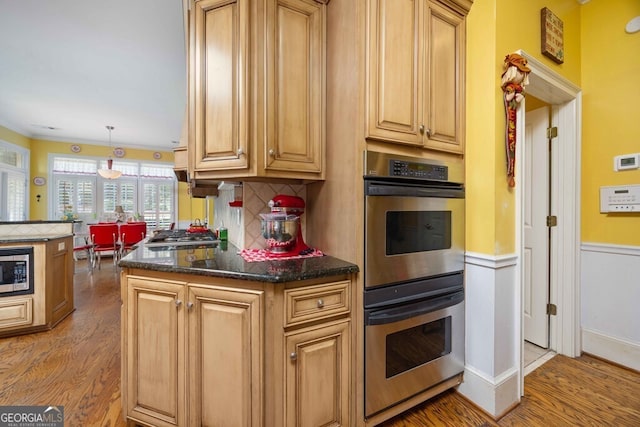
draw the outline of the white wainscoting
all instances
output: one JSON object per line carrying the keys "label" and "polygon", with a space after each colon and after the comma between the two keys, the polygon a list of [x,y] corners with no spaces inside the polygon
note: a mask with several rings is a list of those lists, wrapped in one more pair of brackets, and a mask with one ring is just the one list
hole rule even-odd
{"label": "white wainscoting", "polygon": [[640,247],[593,243],[583,243],[581,247],[581,300],[582,350],[586,352],[636,370],[640,370]]}
{"label": "white wainscoting", "polygon": [[513,255],[492,256],[467,252],[465,259],[466,267],[465,302],[466,354],[464,382],[458,387],[458,391],[485,411],[495,417],[501,416],[520,400],[521,323],[521,292],[517,285],[516,274],[517,257]]}

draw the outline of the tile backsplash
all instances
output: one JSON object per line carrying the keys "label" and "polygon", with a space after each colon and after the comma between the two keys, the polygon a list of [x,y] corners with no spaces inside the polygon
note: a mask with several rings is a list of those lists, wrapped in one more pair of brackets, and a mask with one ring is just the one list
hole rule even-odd
{"label": "tile backsplash", "polygon": [[[261,218],[258,214],[271,212],[268,203],[275,195],[281,194],[301,197],[306,203],[306,186],[298,185],[244,182],[242,188],[243,208],[230,207],[228,203],[234,200],[234,189],[224,189],[220,191],[215,203],[214,211],[215,215],[215,228],[219,227],[222,221],[229,231],[229,241],[240,248],[255,249],[264,249],[266,245],[261,234]],[[301,221],[303,239],[306,234],[305,219],[303,214]]]}

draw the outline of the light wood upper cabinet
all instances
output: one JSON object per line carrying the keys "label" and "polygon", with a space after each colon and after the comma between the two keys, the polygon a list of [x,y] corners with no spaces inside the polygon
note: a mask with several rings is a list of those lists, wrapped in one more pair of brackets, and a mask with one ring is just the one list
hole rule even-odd
{"label": "light wood upper cabinet", "polygon": [[325,124],[325,48],[326,4],[312,0],[198,0],[192,7],[189,77],[190,81],[189,118],[190,122],[189,152],[192,174],[197,179],[264,178],[323,179]]}
{"label": "light wood upper cabinet", "polygon": [[438,2],[421,0],[412,1],[376,0],[368,2],[367,69],[367,138],[458,153],[463,153],[464,91],[464,55],[465,37],[464,16]]}
{"label": "light wood upper cabinet", "polygon": [[191,64],[189,68],[190,94],[194,103],[188,102],[191,108],[190,115],[194,121],[193,137],[189,142],[193,144],[194,166],[194,171],[233,169],[246,169],[248,165],[247,149],[248,145],[250,95],[249,90],[249,46],[250,0],[229,1],[225,0],[200,0],[192,6],[190,30],[194,32],[190,49]]}

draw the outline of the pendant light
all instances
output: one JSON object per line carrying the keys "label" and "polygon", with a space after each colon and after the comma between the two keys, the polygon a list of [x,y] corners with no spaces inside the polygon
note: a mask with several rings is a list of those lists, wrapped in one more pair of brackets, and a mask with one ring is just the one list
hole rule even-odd
{"label": "pendant light", "polygon": [[111,157],[112,148],[111,145],[111,131],[115,128],[112,126],[106,126],[106,128],[109,132],[109,156],[107,160],[107,169],[99,169],[98,174],[102,177],[106,179],[115,179],[119,178],[122,174],[122,172],[117,170],[112,170],[113,160]]}

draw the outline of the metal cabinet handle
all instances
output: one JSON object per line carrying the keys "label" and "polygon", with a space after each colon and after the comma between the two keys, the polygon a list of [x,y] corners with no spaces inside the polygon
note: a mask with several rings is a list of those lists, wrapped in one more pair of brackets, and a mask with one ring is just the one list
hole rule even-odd
{"label": "metal cabinet handle", "polygon": [[297,353],[295,352],[291,352],[289,356],[292,361],[296,361],[297,359]]}
{"label": "metal cabinet handle", "polygon": [[175,303],[176,307],[177,307],[181,306],[182,302],[182,301],[178,299],[174,301],[176,302]]}
{"label": "metal cabinet handle", "polygon": [[187,305],[187,307],[189,310],[193,308],[194,304],[193,302],[188,302]]}
{"label": "metal cabinet handle", "polygon": [[430,128],[426,128],[425,125],[420,125],[419,130],[420,134],[425,135],[425,134],[429,137],[431,137],[431,130]]}
{"label": "metal cabinet handle", "polygon": [[238,156],[240,156],[244,154],[244,150],[242,148],[238,148],[237,153]]}
{"label": "metal cabinet handle", "polygon": [[324,303],[323,299],[318,299],[317,303],[317,307],[319,308],[323,308],[324,307]]}
{"label": "metal cabinet handle", "polygon": [[268,152],[269,156],[274,157],[275,157],[275,150],[271,149]]}

